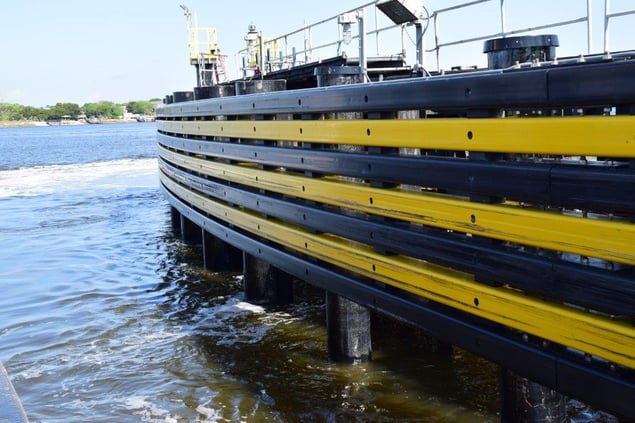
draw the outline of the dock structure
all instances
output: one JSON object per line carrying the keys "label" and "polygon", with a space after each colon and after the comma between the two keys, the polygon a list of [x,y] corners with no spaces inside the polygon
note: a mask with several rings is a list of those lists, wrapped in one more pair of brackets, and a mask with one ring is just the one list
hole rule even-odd
{"label": "dock structure", "polygon": [[24,409],[20,400],[10,380],[10,378],[3,364],[0,361],[0,422],[23,423],[28,423],[28,419]]}
{"label": "dock structure", "polygon": [[[372,356],[369,312],[382,313],[425,330],[440,342],[464,348],[500,365],[503,421],[560,421],[564,416],[564,394],[620,416],[635,418],[635,82],[635,51],[557,60],[551,56],[558,39],[551,35],[487,43],[496,55],[489,69],[431,73],[369,58],[360,73],[360,60],[341,57],[271,72],[198,91],[196,96],[173,93],[157,111],[160,181],[172,209],[173,226],[186,241],[205,244],[206,265],[211,271],[238,267],[242,257],[246,292],[250,301],[279,304],[291,301],[294,277],[326,289],[330,358],[339,361],[367,360]],[[546,56],[520,66],[513,44],[534,55],[542,48]],[[509,50],[511,65],[501,65],[500,50]]]}

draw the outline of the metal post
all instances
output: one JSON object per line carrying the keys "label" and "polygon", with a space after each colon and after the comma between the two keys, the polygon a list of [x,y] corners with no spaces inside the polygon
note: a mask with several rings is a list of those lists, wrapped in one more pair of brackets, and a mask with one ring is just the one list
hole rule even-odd
{"label": "metal post", "polygon": [[363,9],[358,10],[356,14],[357,16],[359,35],[359,63],[360,73],[364,82],[366,81],[366,77],[367,59],[365,45],[365,38],[364,11]]}
{"label": "metal post", "polygon": [[259,42],[259,68],[261,76],[264,75],[265,71],[264,64],[264,41],[262,36],[262,32],[259,32],[258,38]]}
{"label": "metal post", "polygon": [[609,50],[609,30],[610,0],[605,0],[604,13],[605,11],[604,24],[604,52],[608,52]]}
{"label": "metal post", "polygon": [[435,48],[437,67],[437,71],[440,71],[440,67],[438,39],[438,14],[434,12],[434,28]]}
{"label": "metal post", "polygon": [[377,7],[375,6],[375,28],[376,48],[376,56],[378,56],[380,55],[379,50],[379,37],[378,26],[379,28],[378,18]]}
{"label": "metal post", "polygon": [[506,24],[505,13],[504,0],[500,0],[500,5],[501,25],[501,36],[504,37],[506,36]]}
{"label": "metal post", "polygon": [[592,0],[587,0],[587,41],[588,49],[587,53],[590,54],[592,53]]}
{"label": "metal post", "polygon": [[416,31],[416,61],[418,65],[423,66],[423,56],[424,58],[423,52],[424,48],[423,41],[423,26],[420,20],[414,23]]}

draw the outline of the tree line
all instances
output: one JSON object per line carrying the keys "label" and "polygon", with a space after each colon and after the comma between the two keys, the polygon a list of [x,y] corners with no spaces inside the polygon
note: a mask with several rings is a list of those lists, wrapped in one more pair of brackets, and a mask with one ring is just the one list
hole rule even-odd
{"label": "tree line", "polygon": [[95,103],[87,103],[81,106],[74,103],[63,103],[59,102],[52,106],[47,106],[43,108],[10,103],[0,103],[0,121],[38,120],[36,121],[58,120],[68,116],[72,119],[76,119],[81,115],[88,117],[92,117],[110,119],[116,119],[122,117],[124,113],[124,107],[127,112],[135,114],[146,115],[153,114],[155,105],[162,101],[159,99],[152,99],[147,101],[132,101],[122,104],[118,104],[108,101],[103,101]]}

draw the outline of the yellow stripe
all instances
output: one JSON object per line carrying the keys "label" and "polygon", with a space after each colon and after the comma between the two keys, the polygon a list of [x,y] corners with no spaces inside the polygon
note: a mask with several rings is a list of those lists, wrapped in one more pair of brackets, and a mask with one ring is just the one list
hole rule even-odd
{"label": "yellow stripe", "polygon": [[475,119],[428,119],[347,120],[291,121],[157,121],[158,130],[182,134],[321,143],[450,150],[457,151],[486,151],[527,154],[575,155],[617,157],[635,157],[635,116],[619,116],[597,117]]}
{"label": "yellow stripe", "polygon": [[283,194],[336,206],[440,228],[448,229],[560,251],[568,252],[628,264],[635,264],[635,224],[566,216],[557,213],[528,210],[509,205],[489,205],[443,197],[435,194],[406,192],[395,189],[381,189],[355,184],[308,178],[285,173],[264,171],[244,166],[229,165],[207,160],[180,155],[160,147],[160,156],[177,165],[221,179]]}
{"label": "yellow stripe", "polygon": [[367,246],[347,241],[328,234],[313,234],[216,202],[180,186],[162,173],[161,178],[164,185],[178,197],[217,218],[260,236],[302,253],[426,298],[504,325],[584,352],[635,369],[635,327],[622,323],[562,306],[531,298],[507,288],[496,288],[475,283],[469,275],[403,256],[382,256]]}

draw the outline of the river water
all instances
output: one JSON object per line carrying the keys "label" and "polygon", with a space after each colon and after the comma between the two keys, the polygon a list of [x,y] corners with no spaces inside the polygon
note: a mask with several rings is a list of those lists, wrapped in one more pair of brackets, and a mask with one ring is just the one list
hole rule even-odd
{"label": "river water", "polygon": [[299,282],[294,286],[296,301],[291,305],[269,310],[243,301],[240,274],[204,272],[200,249],[184,245],[171,234],[169,207],[159,191],[154,124],[130,124],[59,127],[0,128],[0,356],[32,422],[197,422],[254,421],[289,422],[302,421],[325,422],[353,421],[480,422],[499,421],[496,367],[457,349],[450,355],[430,353],[417,332],[377,317],[373,322],[373,362],[355,365],[328,363],[323,292]]}

